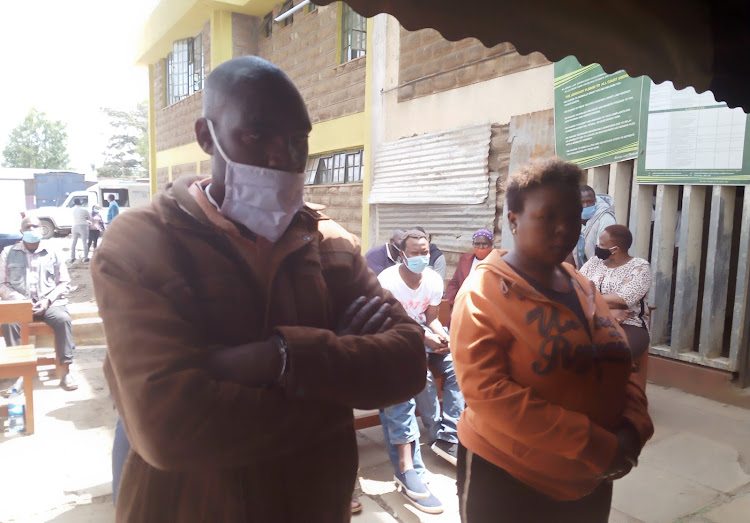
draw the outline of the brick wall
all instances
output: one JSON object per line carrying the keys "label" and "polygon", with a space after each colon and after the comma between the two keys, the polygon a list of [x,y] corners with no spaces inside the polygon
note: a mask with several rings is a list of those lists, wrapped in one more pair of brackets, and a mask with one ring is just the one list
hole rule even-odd
{"label": "brick wall", "polygon": [[196,169],[196,163],[187,163],[189,164],[184,164],[172,166],[172,177],[173,181],[174,181],[181,177],[186,176],[194,176],[197,174]]}
{"label": "brick wall", "polygon": [[411,32],[401,27],[400,32],[400,52],[398,101],[401,102],[487,80],[548,64],[548,60],[540,53],[534,53],[524,56],[517,53],[511,44],[505,42],[489,49],[473,37],[456,42],[447,41],[435,29],[427,29]]}
{"label": "brick wall", "polygon": [[[155,101],[156,150],[160,151],[195,142],[194,123],[201,113],[202,101],[202,90],[170,106],[166,106],[166,59],[162,59],[156,64],[155,69],[154,87]],[[203,25],[202,36],[204,54],[204,79],[210,70],[210,22],[208,21]]]}
{"label": "brick wall", "polygon": [[200,171],[201,177],[206,177],[210,176],[212,172],[211,165],[211,161],[209,160],[205,160],[200,162]]}
{"label": "brick wall", "polygon": [[232,33],[233,57],[249,55],[258,55],[258,50],[259,32],[261,28],[262,19],[257,17],[236,13],[232,13]]}
{"label": "brick wall", "polygon": [[[272,36],[265,39],[261,33],[261,19],[242,15],[233,15],[234,56],[256,53],[274,63],[287,73],[300,90],[305,101],[313,123],[324,121],[364,111],[365,89],[365,57],[342,64],[336,64],[336,33],[338,25],[336,5],[319,7],[308,14],[305,8],[295,13],[293,23],[285,27],[274,24]],[[278,16],[281,4],[276,4],[273,16]]]}
{"label": "brick wall", "polygon": [[325,205],[326,209],[322,211],[347,230],[361,238],[362,228],[362,183],[357,184],[317,185],[305,187],[305,201]]}
{"label": "brick wall", "polygon": [[160,192],[169,181],[169,169],[166,167],[156,168],[156,186],[157,192]]}
{"label": "brick wall", "polygon": [[207,76],[211,69],[211,49],[210,26],[210,19],[204,23],[202,31],[202,41],[204,56],[204,77]]}

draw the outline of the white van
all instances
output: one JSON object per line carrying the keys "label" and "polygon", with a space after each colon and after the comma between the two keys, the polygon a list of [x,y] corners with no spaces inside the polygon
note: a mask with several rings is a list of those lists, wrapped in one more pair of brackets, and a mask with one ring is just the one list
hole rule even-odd
{"label": "white van", "polygon": [[45,239],[53,237],[56,233],[65,235],[70,233],[73,222],[72,212],[76,199],[90,211],[94,204],[101,206],[101,216],[107,220],[108,195],[113,195],[120,208],[120,212],[125,212],[130,208],[148,204],[150,200],[150,185],[147,179],[142,181],[115,181],[101,182],[88,188],[84,191],[72,191],[59,207],[43,207],[27,211],[26,215],[36,216],[41,221],[42,234]]}

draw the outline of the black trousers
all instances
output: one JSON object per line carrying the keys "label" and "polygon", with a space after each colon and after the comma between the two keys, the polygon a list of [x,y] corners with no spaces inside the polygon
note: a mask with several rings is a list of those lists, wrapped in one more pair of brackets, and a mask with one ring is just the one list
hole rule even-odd
{"label": "black trousers", "polygon": [[457,471],[457,483],[461,521],[465,523],[488,523],[492,522],[515,523],[608,523],[612,493],[612,483],[603,483],[592,493],[578,500],[566,501],[557,501],[517,480],[503,469],[485,460],[459,444]]}
{"label": "black trousers", "polygon": [[[69,363],[73,361],[73,348],[72,319],[65,306],[51,306],[46,310],[44,315],[41,319],[54,330],[55,344],[56,352],[60,363]],[[19,324],[8,324],[2,326],[3,334],[7,346],[19,346],[21,341]]]}
{"label": "black trousers", "polygon": [[89,249],[91,249],[93,243],[93,247],[96,248],[101,233],[102,232],[97,229],[90,229],[89,231],[88,244]]}

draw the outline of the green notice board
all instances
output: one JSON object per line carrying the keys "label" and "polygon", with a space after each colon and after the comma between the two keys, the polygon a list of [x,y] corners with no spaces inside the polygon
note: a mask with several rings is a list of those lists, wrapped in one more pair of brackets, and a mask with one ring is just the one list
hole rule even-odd
{"label": "green notice board", "polygon": [[559,157],[578,164],[583,168],[588,168],[634,158],[638,155],[638,138],[643,77],[636,79],[630,78],[623,70],[608,74],[597,64],[582,66],[575,57],[570,56],[554,64],[554,101],[556,152]]}
{"label": "green notice board", "polygon": [[741,185],[750,183],[750,133],[748,126],[750,119],[740,108],[730,110],[726,104],[717,102],[710,91],[698,95],[692,87],[677,91],[671,82],[658,84],[646,79],[642,97],[643,101],[640,122],[640,152],[638,156],[637,177],[639,183],[662,184],[710,184]]}

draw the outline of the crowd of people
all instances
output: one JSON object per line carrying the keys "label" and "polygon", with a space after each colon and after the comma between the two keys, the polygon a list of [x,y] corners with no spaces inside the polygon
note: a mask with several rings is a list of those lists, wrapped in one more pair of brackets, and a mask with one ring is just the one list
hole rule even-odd
{"label": "crowd of people", "polygon": [[[91,264],[96,297],[108,342],[104,371],[119,417],[113,459],[117,521],[235,521],[344,522],[363,506],[352,498],[357,472],[357,450],[352,409],[378,409],[395,483],[410,504],[427,513],[441,513],[443,503],[429,490],[420,442],[424,438],[434,453],[455,466],[461,518],[465,522],[514,521],[607,522],[614,481],[629,473],[653,432],[645,392],[650,274],[648,262],[628,255],[633,235],[616,222],[611,199],[582,184],[583,173],[577,166],[555,159],[534,163],[511,174],[506,182],[507,208],[513,247],[498,251],[492,229],[481,228],[472,235],[472,252],[463,254],[446,285],[447,258],[420,226],[395,230],[389,240],[361,255],[358,239],[302,199],[311,123],[300,92],[281,70],[258,57],[244,56],[214,67],[203,90],[203,114],[195,123],[197,143],[212,158],[210,178],[181,177],[156,196],[152,204],[126,213],[111,225]],[[38,275],[44,254],[39,248],[38,223],[26,219],[21,243],[0,258],[0,294],[4,299],[31,298],[39,315],[52,323],[66,280],[65,263],[54,263],[54,279]],[[101,220],[81,213],[76,239],[100,228]],[[68,331],[60,330],[59,357],[68,362]],[[451,322],[440,323],[440,306],[449,307]]]}

